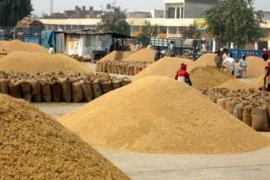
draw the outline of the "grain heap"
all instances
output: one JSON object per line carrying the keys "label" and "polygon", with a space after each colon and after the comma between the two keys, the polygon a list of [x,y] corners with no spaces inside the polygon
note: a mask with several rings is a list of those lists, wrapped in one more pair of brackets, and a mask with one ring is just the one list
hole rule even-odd
{"label": "grain heap", "polygon": [[242,89],[232,90],[221,88],[216,88],[212,89],[208,89],[202,90],[202,93],[209,97],[213,102],[215,102],[230,113],[249,126],[253,127],[255,130],[262,131],[270,131],[270,105],[269,107],[270,101],[270,95],[268,92],[251,89]]}
{"label": "grain heap", "polygon": [[252,56],[248,56],[247,59],[248,63],[247,74],[248,77],[253,77],[258,78],[264,75],[265,71],[265,67],[263,59],[258,57]]}
{"label": "grain heap", "polygon": [[174,78],[176,74],[177,71],[179,70],[181,63],[184,63],[188,65],[188,71],[192,70],[195,67],[194,62],[188,59],[180,58],[176,58],[166,57],[161,59],[155,63],[151,65],[147,68],[135,76],[134,79],[140,79],[149,76],[161,76],[170,78]]}
{"label": "grain heap", "polygon": [[119,61],[127,58],[131,55],[132,55],[133,52],[127,51],[114,51],[112,52],[101,59],[100,61]]}
{"label": "grain heap", "polygon": [[216,105],[207,98],[192,88],[184,84],[168,78],[160,77],[148,77],[136,81],[125,87],[110,93],[60,118],[60,122],[83,138],[87,142],[93,145],[124,150],[152,153],[171,153],[176,154],[180,153],[189,154],[227,154],[245,152],[267,147],[270,142],[268,139],[258,134]]}
{"label": "grain heap", "polygon": [[196,65],[199,66],[204,66],[202,67],[209,66],[216,66],[215,64],[215,60],[216,54],[210,53],[206,53],[208,54],[205,54],[200,57],[196,60]]}
{"label": "grain heap", "polygon": [[229,80],[233,79],[233,77],[229,74],[221,70],[219,70],[213,67],[197,67],[191,70],[190,75],[193,85],[193,87],[198,89],[214,87],[218,86],[224,83]]}
{"label": "grain heap", "polygon": [[241,81],[237,79],[232,79],[225,82],[225,83],[217,87],[220,88],[235,89],[246,89],[251,87],[251,85]]}
{"label": "grain heap", "polygon": [[20,52],[16,52],[9,54],[5,57],[1,59],[0,68],[1,71],[7,71],[31,73],[46,72],[56,72],[60,71],[65,72],[74,72],[87,73],[94,72],[92,69],[82,64],[76,60],[72,58],[65,55],[60,54],[50,55],[52,54],[38,53],[34,53],[26,52],[18,51]]}
{"label": "grain heap", "polygon": [[36,44],[31,43],[27,43],[16,40],[11,40],[13,41],[0,41],[0,49],[6,49],[8,54],[12,52],[21,51],[31,52],[46,53],[49,51],[45,48]]}
{"label": "grain heap", "polygon": [[151,63],[155,62],[156,52],[157,51],[147,48],[143,48],[145,49],[142,49],[134,53],[130,56],[128,58],[124,59],[124,61],[133,62],[146,62]]}
{"label": "grain heap", "polygon": [[264,83],[264,76],[262,76],[256,79],[251,83],[251,87],[254,88],[258,89],[263,87]]}
{"label": "grain heap", "polygon": [[0,95],[0,111],[1,109],[0,123],[0,179],[128,179],[128,177],[119,170],[110,162],[105,159],[98,153],[76,135],[67,130],[61,125],[50,117],[42,113],[24,101],[14,99],[4,95]]}

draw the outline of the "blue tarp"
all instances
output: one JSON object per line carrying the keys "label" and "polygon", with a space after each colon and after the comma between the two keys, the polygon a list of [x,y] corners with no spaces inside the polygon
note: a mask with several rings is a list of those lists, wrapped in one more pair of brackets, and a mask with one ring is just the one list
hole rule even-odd
{"label": "blue tarp", "polygon": [[49,48],[51,45],[55,50],[56,48],[56,41],[55,32],[51,31],[42,31],[41,36],[41,45],[44,47]]}
{"label": "blue tarp", "polygon": [[240,58],[244,55],[249,55],[261,57],[262,55],[262,51],[258,50],[248,50],[234,49],[230,49],[230,53],[232,54],[234,59],[242,59]]}

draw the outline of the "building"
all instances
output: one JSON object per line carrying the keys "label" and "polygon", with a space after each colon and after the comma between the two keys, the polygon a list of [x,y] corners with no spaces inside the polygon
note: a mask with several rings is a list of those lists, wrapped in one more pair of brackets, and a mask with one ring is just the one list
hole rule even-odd
{"label": "building", "polygon": [[218,1],[219,0],[164,0],[165,6],[165,18],[183,19],[184,18],[198,18],[203,17],[203,13],[207,10],[215,5]]}
{"label": "building", "polygon": [[149,12],[142,12],[137,11],[133,12],[128,12],[127,15],[128,18],[151,18],[151,13]]}
{"label": "building", "polygon": [[164,18],[164,10],[157,10],[155,9],[150,11],[152,19],[153,18]]}

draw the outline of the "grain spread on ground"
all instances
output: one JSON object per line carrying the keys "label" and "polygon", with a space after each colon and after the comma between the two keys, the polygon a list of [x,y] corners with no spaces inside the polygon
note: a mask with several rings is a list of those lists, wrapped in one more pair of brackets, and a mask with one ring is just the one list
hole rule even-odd
{"label": "grain spread on ground", "polygon": [[269,146],[270,141],[247,126],[215,104],[196,90],[184,84],[168,78],[160,77],[148,77],[136,81],[125,87],[107,94],[84,106],[60,118],[60,122],[65,126],[80,136],[84,140],[92,145],[116,149],[131,151],[151,153],[186,154],[231,154],[252,151]]}
{"label": "grain spread on ground", "polygon": [[248,56],[247,59],[248,65],[247,72],[247,76],[249,77],[253,77],[258,78],[264,75],[265,71],[265,67],[263,59],[258,57],[252,56]]}
{"label": "grain spread on ground", "polygon": [[166,57],[159,60],[135,76],[134,79],[140,79],[149,76],[161,76],[170,78],[174,78],[176,74],[177,71],[179,70],[181,63],[184,63],[188,65],[188,71],[189,71],[195,67],[194,62],[188,59],[180,58],[176,58]]}
{"label": "grain spread on ground", "polygon": [[254,88],[262,88],[264,85],[264,76],[262,76],[256,79],[251,83],[251,87]]}
{"label": "grain spread on ground", "polygon": [[66,129],[52,118],[42,113],[24,101],[14,99],[5,95],[0,95],[0,112],[1,110],[0,120],[0,179],[129,179],[110,162],[105,159],[91,147],[80,139],[78,136]]}
{"label": "grain spread on ground", "polygon": [[216,87],[220,88],[235,89],[246,89],[251,87],[251,84],[246,83],[241,81],[237,79],[232,79],[227,81],[223,84]]}
{"label": "grain spread on ground", "polygon": [[205,54],[200,57],[196,60],[196,65],[199,66],[216,66],[215,61],[216,54],[212,53],[209,53]]}
{"label": "grain spread on ground", "polygon": [[206,88],[215,87],[220,85],[233,78],[231,75],[226,72],[225,72],[214,67],[197,67],[193,69],[192,70],[190,73],[190,77],[192,82],[192,86],[195,88],[199,89]]}
{"label": "grain spread on ground", "polygon": [[128,58],[124,59],[124,61],[137,62],[155,62],[156,52],[157,51],[147,48],[143,48],[145,49],[142,49],[134,53],[130,56]]}
{"label": "grain spread on ground", "polygon": [[7,71],[31,73],[46,72],[56,72],[60,71],[65,72],[75,72],[88,73],[93,72],[95,71],[74,59],[65,55],[59,54],[52,55],[50,54],[40,53],[36,53],[24,52],[20,51],[18,52],[14,52],[5,57],[1,59],[0,68],[1,71]]}
{"label": "grain spread on ground", "polygon": [[100,61],[120,61],[127,58],[131,55],[132,55],[133,52],[129,51],[114,51],[112,52],[101,59]]}
{"label": "grain spread on ground", "polygon": [[6,50],[8,54],[16,51],[20,51],[33,52],[44,53],[48,53],[48,50],[45,48],[39,45],[31,43],[22,42],[18,40],[13,40],[11,41],[0,41],[0,49],[4,49]]}

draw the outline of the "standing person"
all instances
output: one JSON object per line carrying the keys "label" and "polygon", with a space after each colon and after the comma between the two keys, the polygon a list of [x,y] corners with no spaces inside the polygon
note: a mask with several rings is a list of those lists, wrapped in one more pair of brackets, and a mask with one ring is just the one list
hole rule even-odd
{"label": "standing person", "polygon": [[226,67],[227,71],[228,72],[233,75],[234,75],[235,61],[232,56],[231,54],[229,58],[228,56],[223,62],[223,66]]}
{"label": "standing person", "polygon": [[267,89],[265,90],[270,91],[270,59],[266,60],[264,61],[266,61],[265,64],[265,70],[264,85],[263,84],[264,89]]}
{"label": "standing person", "polygon": [[50,45],[49,50],[48,49],[49,54],[55,54],[55,53],[54,49],[52,45]]}
{"label": "standing person", "polygon": [[[246,59],[248,57],[245,55],[244,54],[239,62],[240,70],[240,76],[243,77],[246,76],[246,72],[248,65],[248,63]],[[244,73],[244,76],[243,75]]]}
{"label": "standing person", "polygon": [[262,53],[262,57],[266,62],[268,60],[270,56],[268,51],[264,48]]}
{"label": "standing person", "polygon": [[180,82],[184,82],[191,86],[192,86],[192,83],[189,75],[187,71],[187,65],[183,63],[182,63],[180,68],[177,72],[175,78],[175,80],[178,80]]}
{"label": "standing person", "polygon": [[220,50],[217,52],[217,54],[215,58],[216,67],[219,69],[223,68],[222,67],[223,60],[222,53]]}
{"label": "standing person", "polygon": [[173,57],[175,56],[175,45],[173,41],[170,42],[170,48],[169,46],[170,50],[170,56]]}

